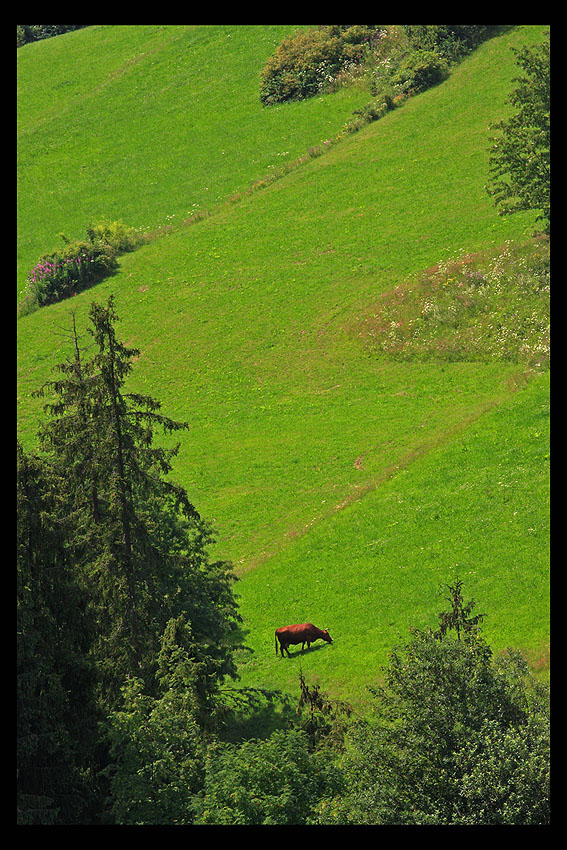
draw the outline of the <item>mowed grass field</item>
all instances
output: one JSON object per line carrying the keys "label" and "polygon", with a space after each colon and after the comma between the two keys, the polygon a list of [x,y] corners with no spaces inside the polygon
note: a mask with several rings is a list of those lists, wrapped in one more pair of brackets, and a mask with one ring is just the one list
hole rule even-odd
{"label": "mowed grass field", "polygon": [[122,219],[126,224],[147,231],[174,226],[195,213],[211,209],[226,198],[247,189],[252,182],[304,154],[308,148],[338,131],[354,109],[366,102],[368,94],[354,87],[330,96],[264,109],[259,100],[259,71],[282,38],[298,28],[293,26],[202,26],[124,25],[120,26],[93,26],[18,48],[18,294],[20,298],[26,275],[41,254],[61,246],[60,231],[70,239],[83,238],[86,225],[98,218]]}
{"label": "mowed grass field", "polygon": [[[264,111],[257,101],[257,73],[287,27],[95,27],[50,40],[74,39],[85,70],[77,78],[71,73],[75,47],[30,45],[20,81],[27,105],[22,116],[22,182],[20,192],[21,282],[39,252],[55,246],[57,229],[79,236],[95,214],[153,228],[186,215],[213,190],[212,215],[189,227],[177,226],[168,234],[121,258],[118,274],[69,302],[43,309],[18,321],[18,431],[26,446],[33,446],[41,408],[31,394],[70,351],[66,334],[72,309],[84,334],[89,303],[115,293],[122,339],[141,350],[128,386],[159,398],[167,415],[190,422],[173,474],[218,533],[213,555],[234,561],[248,650],[240,654],[241,684],[296,692],[298,668],[333,694],[363,704],[366,685],[376,681],[393,645],[407,638],[409,626],[433,625],[444,605],[437,588],[459,575],[487,618],[484,631],[495,648],[519,647],[545,676],[549,662],[549,509],[548,376],[527,377],[521,364],[506,362],[397,362],[371,355],[359,334],[360,320],[380,294],[447,257],[527,238],[534,230],[533,214],[499,218],[486,193],[489,125],[505,115],[516,67],[511,47],[540,42],[546,28],[526,25],[486,42],[444,82],[249,196],[243,190],[286,157],[291,160],[339,131],[352,110],[369,99],[361,87]],[[274,656],[274,628],[307,620],[328,628],[335,642],[285,660]],[[42,125],[40,118],[49,101],[45,70],[54,68],[52,80],[76,79],[75,95],[64,85],[66,115],[76,106],[84,118],[57,147],[55,109]],[[180,68],[188,41],[202,58],[203,72],[168,89],[174,56]],[[85,127],[106,125],[99,166],[112,180],[96,180],[94,142]],[[55,159],[65,174],[43,213],[39,189],[49,190]],[[201,127],[176,111],[182,92],[186,105],[202,100]],[[87,154],[94,171],[82,174],[80,191],[71,189],[71,177]],[[144,101],[155,129],[141,145]],[[142,190],[153,169],[162,173],[155,192]],[[105,87],[94,71],[100,49]],[[219,122],[219,99],[228,103],[225,123]],[[243,192],[239,203],[222,203],[233,192]],[[195,165],[183,172],[181,158]]]}

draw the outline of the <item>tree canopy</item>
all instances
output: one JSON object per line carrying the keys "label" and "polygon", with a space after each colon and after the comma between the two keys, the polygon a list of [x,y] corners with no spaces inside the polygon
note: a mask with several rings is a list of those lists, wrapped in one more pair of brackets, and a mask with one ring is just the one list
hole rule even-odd
{"label": "tree canopy", "polygon": [[525,47],[515,51],[519,67],[523,74],[515,79],[518,84],[510,96],[510,101],[516,111],[510,117],[499,122],[492,128],[499,132],[493,139],[489,162],[490,178],[487,190],[498,207],[500,214],[509,214],[524,210],[539,211],[538,220],[543,221],[547,231],[550,225],[550,44],[548,39],[534,48]]}
{"label": "tree canopy", "polygon": [[[18,446],[18,544],[19,728],[19,787],[22,822],[33,822],[35,809],[52,807],[55,823],[72,816],[55,798],[77,800],[75,772],[90,773],[94,751],[86,753],[77,721],[92,709],[88,722],[96,726],[102,715],[122,704],[124,683],[135,677],[147,694],[158,693],[163,664],[163,640],[174,632],[188,658],[199,719],[206,716],[225,677],[237,676],[233,655],[240,618],[233,590],[234,576],[229,562],[209,560],[208,547],[213,538],[211,528],[199,515],[183,488],[167,479],[178,447],[166,450],[153,442],[156,427],[169,434],[189,427],[163,416],[158,400],[125,389],[136,351],[121,344],[114,327],[118,319],[112,295],[104,305],[93,303],[88,317],[95,353],[88,357],[73,319],[68,358],[55,369],[58,375],[37,392],[48,399],[44,407],[49,418],[39,431],[40,456],[29,456]],[[45,759],[59,782],[51,785],[42,779]]]}

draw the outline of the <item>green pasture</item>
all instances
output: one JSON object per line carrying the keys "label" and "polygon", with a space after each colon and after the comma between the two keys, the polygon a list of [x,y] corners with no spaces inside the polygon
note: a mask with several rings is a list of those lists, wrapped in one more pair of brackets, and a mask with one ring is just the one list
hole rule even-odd
{"label": "green pasture", "polygon": [[[534,666],[547,670],[549,638],[547,376],[528,379],[520,363],[401,363],[370,355],[359,332],[360,321],[378,296],[409,277],[462,251],[475,251],[526,238],[535,230],[533,214],[499,218],[486,193],[489,125],[504,116],[516,68],[511,47],[542,40],[544,26],[518,27],[485,43],[445,81],[251,195],[242,191],[285,157],[292,160],[334,134],[369,94],[358,88],[304,102],[262,110],[257,99],[257,76],[262,63],[289,27],[117,27],[92,27],[21,48],[21,84],[20,283],[40,252],[55,246],[58,229],[74,237],[97,215],[150,229],[186,215],[212,195],[211,216],[123,256],[117,273],[90,291],[18,320],[18,432],[25,445],[33,446],[42,406],[31,395],[70,352],[68,332],[72,310],[84,337],[89,303],[115,293],[121,339],[140,350],[130,385],[159,399],[167,416],[189,422],[173,474],[218,533],[213,555],[235,563],[247,651],[240,652],[241,684],[296,691],[298,668],[337,695],[360,703],[394,643],[405,640],[410,626],[432,625],[443,606],[437,587],[459,575],[487,618],[484,631],[496,649],[512,645],[525,650]],[[318,644],[290,660],[274,656],[274,628],[306,620],[330,629],[334,645]],[[233,192],[243,192],[239,203],[221,203]],[[57,125],[63,113],[69,117],[57,142]],[[51,46],[72,38],[77,48]],[[40,72],[41,62],[52,71],[49,82]]]}
{"label": "green pasture", "polygon": [[[549,615],[548,536],[549,447],[548,443],[549,377],[542,376],[456,433],[452,440],[432,449],[356,500],[290,544],[280,556],[246,575],[240,585],[241,609],[247,628],[246,640],[253,652],[241,652],[241,684],[261,687],[266,681],[293,694],[300,669],[335,695],[362,706],[367,685],[377,684],[389,652],[409,639],[409,627],[436,627],[437,613],[449,607],[438,588],[460,576],[470,598],[478,600],[475,612],[488,614],[482,630],[496,653],[509,646],[522,649],[537,672],[549,670],[549,644],[545,637]],[[330,631],[334,644],[315,643],[310,650],[291,647],[292,658],[275,657],[274,626],[287,623],[295,614],[297,621],[312,620]]]}
{"label": "green pasture", "polygon": [[282,38],[300,27],[288,25],[244,26],[116,25],[94,26],[18,48],[18,294],[20,298],[27,273],[42,253],[61,247],[60,231],[71,239],[84,237],[85,226],[98,218],[122,219],[126,224],[147,231],[170,227],[248,188],[252,182],[304,154],[308,148],[337,133],[354,109],[365,103],[369,95],[355,87],[302,103],[290,103],[265,110],[259,102],[259,71]]}

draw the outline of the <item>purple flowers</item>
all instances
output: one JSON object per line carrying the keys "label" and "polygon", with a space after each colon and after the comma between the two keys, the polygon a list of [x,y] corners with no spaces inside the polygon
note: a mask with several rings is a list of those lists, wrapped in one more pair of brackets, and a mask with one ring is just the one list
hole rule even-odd
{"label": "purple flowers", "polygon": [[47,259],[40,260],[32,269],[27,277],[28,283],[34,283],[47,280],[57,274],[63,269],[69,269],[69,266],[80,267],[82,263],[89,262],[94,262],[93,258],[86,256],[78,256],[76,257],[66,258],[55,261]]}
{"label": "purple flowers", "polygon": [[27,279],[28,300],[39,306],[54,303],[76,294],[98,280],[110,269],[116,265],[114,254],[103,246],[87,245],[77,245],[77,253],[70,256],[60,255],[56,253],[42,257],[29,272]]}
{"label": "purple flowers", "polygon": [[56,302],[75,295],[96,283],[118,266],[117,256],[125,251],[134,249],[141,242],[134,229],[125,227],[121,222],[100,222],[87,228],[87,239],[71,241],[61,234],[66,247],[61,251],[55,251],[40,258],[27,275],[27,292],[18,309],[21,315],[32,312],[39,307]]}

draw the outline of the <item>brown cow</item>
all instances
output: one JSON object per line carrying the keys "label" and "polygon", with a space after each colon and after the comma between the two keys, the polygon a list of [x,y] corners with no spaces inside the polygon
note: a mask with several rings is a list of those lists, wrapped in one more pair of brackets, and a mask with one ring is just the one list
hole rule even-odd
{"label": "brown cow", "polygon": [[309,650],[312,641],[313,642],[318,639],[322,639],[329,643],[333,643],[327,629],[322,630],[309,623],[293,625],[275,629],[275,650],[277,656],[278,648],[278,640],[280,645],[280,651],[283,658],[284,649],[290,657],[288,646],[302,643],[302,651],[306,643]]}

